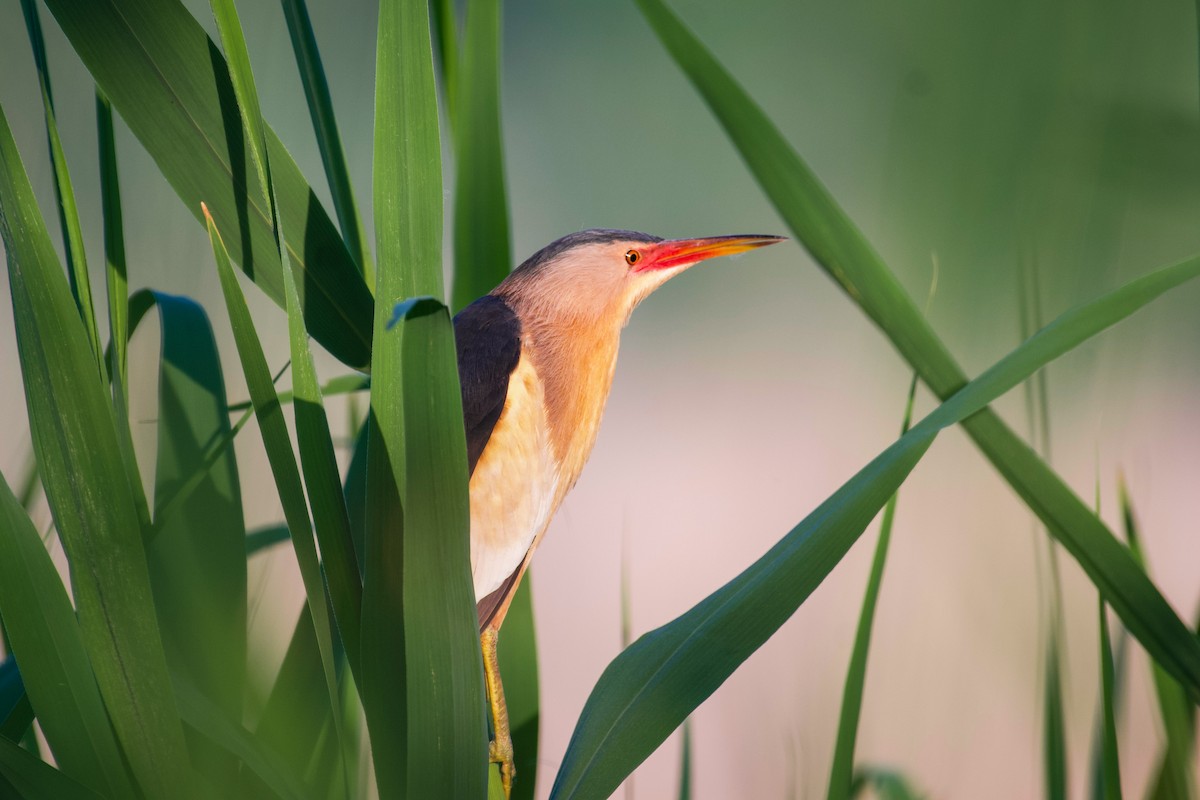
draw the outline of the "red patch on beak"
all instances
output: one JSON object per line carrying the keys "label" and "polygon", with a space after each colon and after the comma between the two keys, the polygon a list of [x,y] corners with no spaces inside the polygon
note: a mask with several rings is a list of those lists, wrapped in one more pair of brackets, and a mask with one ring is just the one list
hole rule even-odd
{"label": "red patch on beak", "polygon": [[700,261],[721,256],[732,255],[783,241],[785,237],[762,235],[731,235],[703,238],[671,240],[658,243],[647,249],[641,262],[633,270],[638,272],[656,270],[690,265]]}

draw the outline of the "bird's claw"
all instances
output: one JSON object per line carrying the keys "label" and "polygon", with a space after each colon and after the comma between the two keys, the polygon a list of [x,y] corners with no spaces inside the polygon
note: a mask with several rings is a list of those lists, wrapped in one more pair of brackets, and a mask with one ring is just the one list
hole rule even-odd
{"label": "bird's claw", "polygon": [[515,775],[512,743],[510,738],[504,736],[503,740],[489,741],[489,761],[499,765],[502,785],[506,799],[510,797],[513,779]]}

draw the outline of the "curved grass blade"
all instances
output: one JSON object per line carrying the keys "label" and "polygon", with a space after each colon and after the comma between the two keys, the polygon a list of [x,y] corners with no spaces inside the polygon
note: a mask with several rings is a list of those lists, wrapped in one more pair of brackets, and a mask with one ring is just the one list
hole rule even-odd
{"label": "curved grass blade", "polygon": [[[203,308],[190,298],[153,293],[161,323],[157,452],[154,490],[156,524],[155,535],[147,541],[147,555],[164,646],[173,672],[187,677],[230,720],[241,721],[245,693],[248,621],[246,536],[239,476],[234,451],[227,449],[210,465],[204,460],[210,443],[232,435],[220,359],[209,320]],[[192,750],[197,767],[217,786],[228,785],[236,776],[238,765],[222,749]],[[201,470],[203,478],[173,514],[163,516],[162,511],[192,474]]]}
{"label": "curved grass blade", "polygon": [[98,365],[102,367],[101,350],[82,235],[74,193],[58,130],[45,48],[38,12],[35,0],[20,0],[38,74],[58,204],[59,219],[63,234],[71,291],[88,334],[90,343]]}
{"label": "curved grass blade", "polygon": [[440,139],[427,3],[385,0],[380,5],[377,43],[373,183],[377,265],[372,384],[367,447],[361,689],[381,797],[482,797],[487,789],[486,731],[482,693],[482,662],[469,570],[469,521],[465,445],[452,324],[444,305],[428,297],[395,306],[404,297],[442,294],[442,205]]}
{"label": "curved grass blade", "polygon": [[577,723],[551,794],[557,798],[604,798],[746,659],[793,614],[850,548],[861,532],[920,460],[940,430],[972,416],[1046,364],[1181,283],[1200,276],[1200,257],[1148,274],[1091,303],[1066,312],[952,396],[841,487],[755,563],[685,614],[644,636],[610,663],[594,688]]}
{"label": "curved grass blade", "polygon": [[[332,378],[320,386],[320,393],[322,397],[358,392],[370,389],[370,379],[362,375],[346,375]],[[238,412],[252,409],[252,403],[247,400],[229,405],[230,412]],[[293,402],[294,396],[292,391],[278,391],[279,402],[283,404]]]}
{"label": "curved grass blade", "polygon": [[171,692],[159,630],[157,626],[135,494],[120,448],[112,407],[84,329],[54,253],[5,117],[0,111],[0,230],[6,245],[18,349],[35,449],[52,513],[70,563],[81,630],[106,707],[138,783],[148,797],[188,796],[191,788],[179,779],[191,773],[182,729]]}
{"label": "curved grass blade", "polygon": [[14,743],[0,737],[0,795],[22,798],[26,800],[102,800],[103,796],[77,782]]}
{"label": "curved grass blade", "polygon": [[374,269],[366,244],[366,237],[357,208],[332,105],[330,94],[315,37],[304,0],[281,0],[295,56],[338,222],[349,253],[356,262],[368,288],[374,288]]}
{"label": "curved grass blade", "polygon": [[[854,756],[865,681],[867,659],[876,607],[891,535],[898,495],[893,493],[885,506],[874,557],[857,629],[844,689],[828,793],[829,800],[845,800],[850,797],[854,774]],[[918,378],[914,375],[909,387],[901,432],[902,437],[910,427]]]}
{"label": "curved grass blade", "polygon": [[457,163],[454,202],[454,239],[453,308],[457,311],[493,289],[512,269],[500,112],[500,78],[501,0],[472,0],[467,7],[463,68],[458,85],[460,103],[453,132]]}
{"label": "curved grass blade", "polygon": [[[203,222],[199,210],[202,200],[223,229],[236,232],[228,243],[233,260],[281,307],[284,301],[281,267],[270,215],[257,174],[247,168],[251,160],[226,62],[197,22],[177,0],[98,0],[84,4],[70,0],[48,0],[47,4],[90,73],[192,213]],[[372,297],[338,233],[288,153],[270,128],[263,127],[290,259],[304,277],[300,284],[307,328],[318,341],[343,362],[360,369],[370,363]]]}
{"label": "curved grass blade", "polygon": [[[82,783],[111,796],[131,796],[134,790],[121,762],[121,756],[80,634],[79,625],[65,588],[38,533],[4,479],[0,475],[0,611],[12,656],[4,665],[6,693],[15,701],[25,692],[36,711],[46,740],[60,768]],[[17,663],[24,665],[26,676],[18,674]]]}
{"label": "curved grass blade", "polygon": [[[1158,800],[1196,798],[1196,790],[1192,757],[1193,741],[1190,719],[1190,705],[1182,687],[1156,663],[1151,663],[1156,696],[1167,740],[1166,747],[1147,796]],[[1125,482],[1122,476],[1118,482],[1118,496],[1125,534],[1134,558],[1140,567],[1149,573],[1134,513]]]}
{"label": "curved grass blade", "polygon": [[[636,0],[662,42],[710,106],[773,204],[812,256],[883,331],[938,398],[948,399],[967,382],[964,373],[917,309],[909,296],[861,233],[769,119],[712,55],[660,0]],[[1131,632],[1159,663],[1186,686],[1192,701],[1200,699],[1200,645],[1154,585],[1137,567],[1130,555],[1071,489],[989,409],[964,422],[963,427],[1018,495],[1039,516],[1052,535],[1071,553]]]}
{"label": "curved grass blade", "polygon": [[307,504],[294,453],[270,372],[244,298],[216,225],[210,216],[208,223],[209,232],[237,348],[282,506],[305,589],[308,609],[315,624],[330,703],[339,708],[334,656],[333,635],[323,579],[310,524]]}

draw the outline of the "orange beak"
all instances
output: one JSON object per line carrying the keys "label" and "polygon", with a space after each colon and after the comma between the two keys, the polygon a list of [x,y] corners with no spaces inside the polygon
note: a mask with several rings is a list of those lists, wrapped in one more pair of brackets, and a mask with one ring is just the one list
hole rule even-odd
{"label": "orange beak", "polygon": [[730,235],[690,239],[669,240],[656,244],[636,270],[640,272],[692,265],[700,261],[721,256],[732,255],[784,241],[786,237],[766,235]]}

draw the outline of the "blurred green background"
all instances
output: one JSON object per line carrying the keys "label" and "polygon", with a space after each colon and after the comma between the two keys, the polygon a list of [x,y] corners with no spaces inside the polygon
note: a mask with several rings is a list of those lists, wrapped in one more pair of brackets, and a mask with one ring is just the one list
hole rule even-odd
{"label": "blurred green background", "polygon": [[[936,259],[941,271],[929,317],[972,375],[1018,341],[1017,278],[1021,264],[1036,265],[1046,319],[1149,268],[1200,252],[1200,105],[1195,7],[1109,0],[996,4],[675,0],[674,7],[758,100],[918,298],[925,295]],[[693,271],[646,302],[628,328],[609,411],[592,461],[535,559],[535,599],[542,662],[544,795],[588,691],[619,648],[619,565],[628,560],[635,635],[683,612],[750,562],[896,436],[909,373],[871,325],[791,243]],[[1040,792],[1041,609],[1035,555],[1045,537],[964,436],[950,431],[903,488],[869,666],[858,760],[898,766],[934,797],[1021,797]],[[785,231],[711,116],[630,3],[534,1],[504,8],[503,118],[516,259],[570,231],[593,226],[633,228],[667,236]],[[1185,619],[1194,619],[1199,580],[1195,490],[1200,458],[1200,287],[1188,286],[1054,365],[1049,374],[1053,465],[1087,499],[1100,483],[1103,516],[1116,528],[1115,477],[1125,470],[1157,583]],[[845,670],[874,535],[866,537],[789,624],[699,710],[692,729],[697,798],[814,796],[824,791]],[[213,316],[233,400],[245,397],[205,233],[118,120],[118,139],[131,283],[197,297]],[[376,5],[309,2],[361,208],[369,208]],[[265,114],[321,195],[325,184],[281,11],[273,2],[240,2]],[[103,285],[92,84],[50,15],[43,13],[60,124],[97,285]],[[1094,591],[1066,557],[1067,725],[1073,796],[1083,796],[1098,682]],[[0,95],[48,220],[57,219],[34,68],[17,2],[0,4]],[[264,681],[280,658],[303,593],[289,552],[251,562],[251,636]],[[1120,734],[1125,791],[1141,793],[1163,740],[1144,654],[1131,644]],[[30,448],[6,282],[0,288],[0,469],[14,481]],[[259,437],[247,432],[238,443],[250,527],[280,519]],[[660,798],[673,791],[679,745],[672,740],[635,775],[633,795]],[[286,317],[253,289],[248,294],[273,365],[287,359]],[[131,352],[134,424],[155,414],[154,376],[136,366],[156,338],[142,333]],[[1019,430],[1027,429],[1019,391],[998,406]],[[188,8],[214,34],[207,3],[188,0]],[[145,465],[156,451],[143,431],[137,447]],[[325,379],[345,370],[326,357],[317,364]]]}

